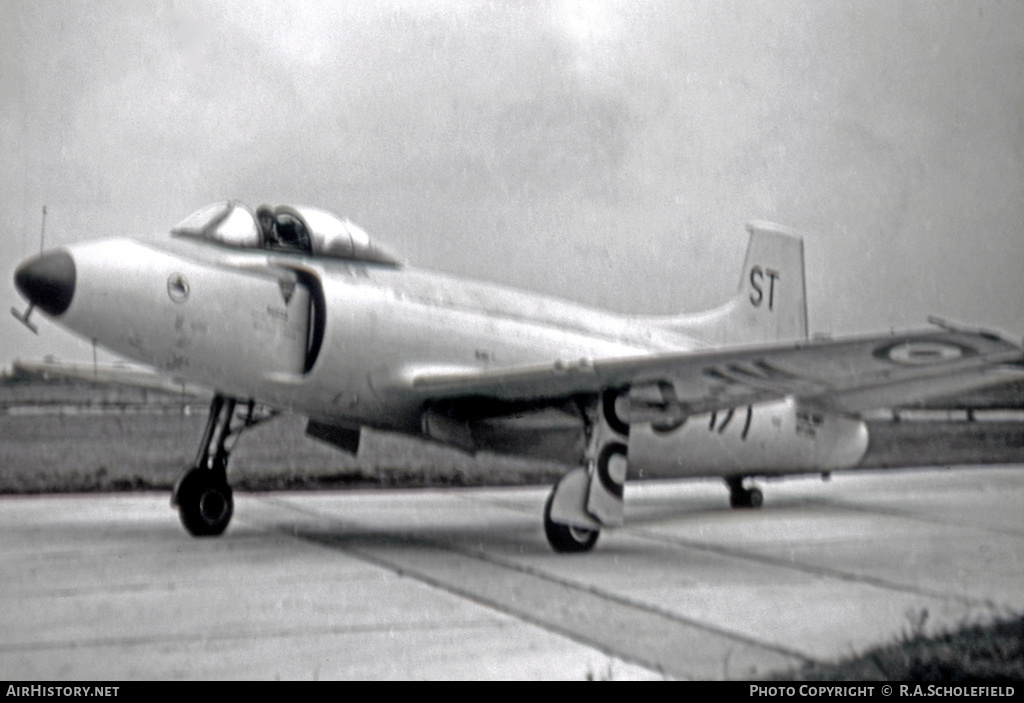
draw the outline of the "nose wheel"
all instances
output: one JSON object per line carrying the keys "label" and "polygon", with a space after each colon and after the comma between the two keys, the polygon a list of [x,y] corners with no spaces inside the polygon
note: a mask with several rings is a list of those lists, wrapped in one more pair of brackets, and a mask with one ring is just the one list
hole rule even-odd
{"label": "nose wheel", "polygon": [[185,473],[178,484],[177,493],[177,503],[180,520],[188,532],[194,536],[214,536],[222,534],[228,525],[233,513],[233,498],[232,491],[226,480],[219,479],[212,470],[201,468],[192,468]]}

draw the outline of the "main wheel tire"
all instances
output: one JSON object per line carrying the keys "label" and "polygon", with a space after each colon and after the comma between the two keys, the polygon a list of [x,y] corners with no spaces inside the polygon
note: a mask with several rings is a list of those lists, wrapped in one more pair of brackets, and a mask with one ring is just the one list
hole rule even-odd
{"label": "main wheel tire", "polygon": [[760,508],[763,503],[763,493],[759,488],[753,487],[748,490],[747,508]]}
{"label": "main wheel tire", "polygon": [[600,530],[580,528],[555,522],[551,519],[550,515],[554,497],[553,490],[546,503],[544,511],[544,525],[546,537],[554,551],[561,553],[577,553],[590,551],[594,546],[600,534]]}
{"label": "main wheel tire", "polygon": [[211,471],[204,469],[193,469],[184,477],[178,490],[177,499],[180,520],[187,531],[194,536],[199,537],[220,535],[224,532],[229,523],[233,513],[233,492],[226,482],[217,479]]}

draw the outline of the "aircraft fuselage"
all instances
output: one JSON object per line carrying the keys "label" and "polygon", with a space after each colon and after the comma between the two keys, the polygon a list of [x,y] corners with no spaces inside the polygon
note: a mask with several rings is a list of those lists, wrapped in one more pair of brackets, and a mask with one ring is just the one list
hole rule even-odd
{"label": "aircraft fuselage", "polygon": [[[319,260],[288,253],[231,250],[181,238],[154,245],[121,238],[69,246],[77,275],[70,304],[58,319],[61,324],[123,356],[154,367],[174,377],[216,389],[218,393],[304,414],[325,423],[424,434],[424,396],[410,385],[415,373],[503,369],[560,360],[604,359],[702,348],[695,337],[663,324],[664,318],[623,316],[498,285],[374,263]],[[694,418],[669,429],[646,426],[634,432],[629,445],[630,463],[643,476],[726,475],[757,468],[759,473],[830,470],[855,465],[866,449],[866,431],[861,421],[816,413],[816,425],[791,401],[777,401]],[[585,440],[582,416],[550,411],[489,420],[475,429],[475,448],[539,456],[574,463],[582,461]]]}

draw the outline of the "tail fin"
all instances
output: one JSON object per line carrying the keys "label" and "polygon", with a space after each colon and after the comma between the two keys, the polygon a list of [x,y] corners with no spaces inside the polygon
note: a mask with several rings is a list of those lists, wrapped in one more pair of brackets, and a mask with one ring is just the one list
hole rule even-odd
{"label": "tail fin", "polygon": [[747,225],[750,236],[737,294],[722,306],[703,313],[670,318],[666,323],[672,329],[713,345],[736,345],[760,342],[804,340],[808,337],[803,241],[796,233],[782,226],[764,222],[752,222]]}

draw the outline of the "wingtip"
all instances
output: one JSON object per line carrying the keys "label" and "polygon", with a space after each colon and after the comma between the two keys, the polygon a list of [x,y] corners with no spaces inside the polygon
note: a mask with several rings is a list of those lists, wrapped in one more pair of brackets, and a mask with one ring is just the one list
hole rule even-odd
{"label": "wingtip", "polygon": [[927,318],[928,323],[950,332],[977,335],[989,340],[1009,343],[1015,346],[1020,346],[1017,341],[995,330],[964,325],[930,314]]}

